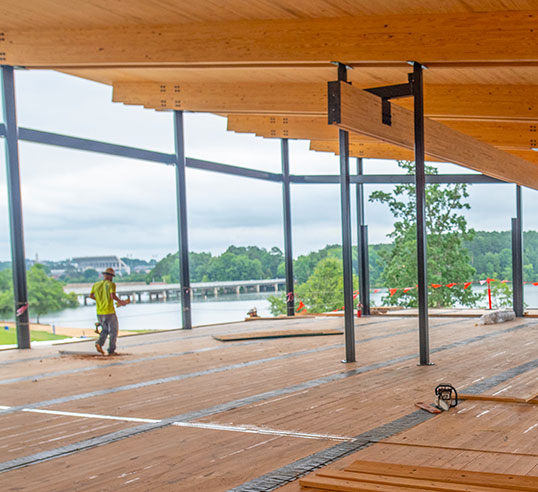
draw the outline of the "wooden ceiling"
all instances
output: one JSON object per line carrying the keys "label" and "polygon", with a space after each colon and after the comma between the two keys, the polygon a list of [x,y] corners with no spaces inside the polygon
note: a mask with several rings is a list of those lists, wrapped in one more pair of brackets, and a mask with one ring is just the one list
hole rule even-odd
{"label": "wooden ceiling", "polygon": [[[114,86],[114,101],[161,110],[177,109],[212,112],[229,116],[229,129],[274,138],[286,137],[311,140],[312,149],[337,152],[337,129],[327,124],[327,82],[336,79],[336,68],[330,61],[340,61],[354,67],[347,75],[354,87],[363,88],[405,83],[411,68],[406,61],[415,60],[428,67],[424,73],[426,117],[448,126],[447,133],[460,132],[502,151],[492,153],[479,145],[470,154],[480,152],[485,163],[491,155],[497,160],[507,153],[505,171],[502,162],[491,163],[491,175],[536,188],[538,179],[538,132],[538,0],[334,0],[200,0],[194,3],[181,0],[132,0],[128,2],[52,0],[3,0],[0,5],[0,63],[37,69],[50,68]],[[364,157],[409,158],[409,151],[378,135],[352,134],[351,154]],[[410,110],[413,100],[401,99],[393,102]]]}

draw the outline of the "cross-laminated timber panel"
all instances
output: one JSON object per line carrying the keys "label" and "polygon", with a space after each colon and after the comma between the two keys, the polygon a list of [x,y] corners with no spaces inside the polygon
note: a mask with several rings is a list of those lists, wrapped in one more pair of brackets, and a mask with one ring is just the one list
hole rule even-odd
{"label": "cross-laminated timber panel", "polygon": [[[427,154],[442,161],[450,162],[464,166],[495,178],[538,189],[538,167],[530,162],[502,151],[437,122],[426,118],[424,123],[425,135],[425,148]],[[382,123],[382,111],[380,98],[365,91],[355,88],[344,82],[329,82],[329,122],[345,130],[373,137],[385,142],[412,150],[414,146],[414,117],[411,111],[393,104],[392,109],[392,122],[390,126]]]}

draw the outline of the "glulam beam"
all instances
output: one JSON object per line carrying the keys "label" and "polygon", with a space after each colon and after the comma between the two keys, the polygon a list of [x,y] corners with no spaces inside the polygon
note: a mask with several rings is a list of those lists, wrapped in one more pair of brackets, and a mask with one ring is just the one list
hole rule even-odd
{"label": "glulam beam", "polygon": [[[350,143],[350,149],[349,151],[350,157],[357,157],[373,159],[400,160],[405,160],[414,161],[414,152],[408,149],[384,143],[363,143],[355,141]],[[333,141],[311,140],[309,146],[310,149],[315,151],[328,152],[339,155],[338,141]],[[538,170],[538,152],[532,151],[506,151],[505,153],[525,160],[535,165]],[[426,154],[426,161],[431,162],[447,162],[446,160],[436,159]]]}
{"label": "glulam beam", "polygon": [[534,61],[538,60],[537,20],[535,11],[467,12],[466,13],[289,19],[283,20],[250,20],[228,22],[192,23],[177,25],[143,25],[96,29],[90,29],[22,30],[5,30],[0,42],[0,52],[5,53],[3,63],[20,66],[56,68],[95,66],[103,67],[120,66],[172,66],[179,63],[245,64],[262,62],[273,63],[329,62],[333,60],[390,62],[410,60],[451,62],[462,61]]}
{"label": "glulam beam", "polygon": [[[538,189],[538,167],[532,163],[477,140],[438,122],[425,118],[425,148],[428,155],[439,160],[464,166],[495,178]],[[381,115],[382,111],[380,98],[368,92],[355,88],[345,82],[330,82],[328,90],[329,101],[329,122],[341,129],[351,132],[367,135],[388,143],[412,150],[415,146],[413,113],[402,107],[392,104],[392,122],[390,126],[382,123]]]}
{"label": "glulam beam", "polygon": [[126,82],[113,84],[113,101],[128,104],[141,105],[145,107],[160,110],[184,110],[201,112],[224,113],[283,114],[308,115],[316,115],[321,116],[327,114],[326,90],[326,84],[293,83],[289,84],[265,83],[240,84],[234,83],[181,83],[173,84],[142,82]]}
{"label": "glulam beam", "polygon": [[[357,157],[373,159],[401,160],[414,161],[414,151],[391,144],[376,142],[378,143],[353,141],[350,138],[357,134],[350,134],[349,153],[350,157]],[[338,141],[332,141],[314,140],[310,142],[310,150],[333,153],[338,156],[339,150]],[[435,162],[439,160],[426,155],[426,161]]]}
{"label": "glulam beam", "polygon": [[[253,114],[309,116],[323,116],[327,115],[326,83],[226,83],[210,82],[190,83],[118,82],[113,85],[113,101],[137,105],[159,110],[183,110],[235,114]],[[424,104],[426,117],[442,121],[487,121],[500,123],[512,121],[536,126],[538,119],[538,85],[442,85],[434,84],[425,86]],[[412,109],[412,99],[397,99],[393,104]]]}
{"label": "glulam beam", "polygon": [[[328,125],[326,117],[278,116],[243,115],[228,115],[227,130],[242,133],[251,133],[266,138],[282,138],[333,141],[338,140],[338,131],[334,126]],[[533,124],[517,122],[496,122],[482,121],[478,122],[450,120],[443,122],[446,126],[466,134],[503,150],[518,151],[529,151],[533,148],[537,148],[538,135],[537,130],[538,124]],[[351,141],[376,142],[373,138],[360,135],[350,135]]]}

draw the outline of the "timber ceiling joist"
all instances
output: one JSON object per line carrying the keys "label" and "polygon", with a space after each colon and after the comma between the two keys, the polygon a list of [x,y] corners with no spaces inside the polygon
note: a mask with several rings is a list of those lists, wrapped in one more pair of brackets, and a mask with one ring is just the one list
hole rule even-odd
{"label": "timber ceiling joist", "polygon": [[[327,117],[272,116],[228,115],[228,130],[240,133],[253,133],[258,136],[269,138],[281,138],[319,140],[329,141],[338,139],[338,131],[333,127],[327,125]],[[500,149],[510,151],[532,151],[532,148],[536,148],[538,139],[537,124],[515,122],[503,122],[446,120],[442,122],[448,127],[466,134]],[[359,135],[350,135],[350,140],[373,142],[377,140]]]}
{"label": "timber ceiling joist", "polygon": [[[407,63],[410,59],[426,65],[424,107],[434,136],[442,141],[446,134],[468,154],[453,159],[458,163],[476,169],[467,159],[479,156],[481,172],[536,188],[538,181],[538,154],[535,150],[538,119],[538,0],[446,0],[438,3],[427,0],[348,0],[337,2],[326,0],[198,0],[133,0],[119,3],[103,0],[81,3],[68,0],[3,0],[0,6],[0,63],[30,68],[51,68],[113,86],[113,100],[160,110],[180,109],[229,115],[229,129],[269,137],[310,139],[312,149],[335,151],[337,130],[327,124],[327,82],[336,79],[336,68],[330,63],[337,60],[353,67],[347,78],[358,89],[405,83],[411,68]],[[352,134],[350,151],[353,155],[392,158],[412,158],[408,141],[387,139],[381,128],[378,133]],[[412,99],[392,100],[394,112],[411,109]],[[446,152],[425,148],[431,159],[447,159]],[[444,124],[442,135],[437,134],[440,123]]]}
{"label": "timber ceiling joist", "polygon": [[[311,84],[291,83],[178,83],[174,84],[143,82],[119,82],[113,84],[114,90],[113,101],[142,105],[156,109],[178,109],[203,112],[282,115],[327,116],[327,94],[326,83]],[[430,118],[440,120],[511,121],[518,121],[534,124],[538,123],[538,85],[531,86],[523,85],[514,86],[482,85],[475,84],[470,86],[446,85],[425,85],[425,115]],[[411,110],[412,99],[398,99],[394,102]],[[355,83],[354,87],[367,88]],[[328,80],[335,79],[334,70],[332,76]],[[401,81],[405,82],[406,78],[402,76]]]}

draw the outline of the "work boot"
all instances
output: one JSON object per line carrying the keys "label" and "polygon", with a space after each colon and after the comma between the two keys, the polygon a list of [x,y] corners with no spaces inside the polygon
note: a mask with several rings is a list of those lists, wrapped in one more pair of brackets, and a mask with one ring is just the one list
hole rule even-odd
{"label": "work boot", "polygon": [[101,345],[97,342],[95,344],[96,349],[101,355],[105,355],[105,354]]}

